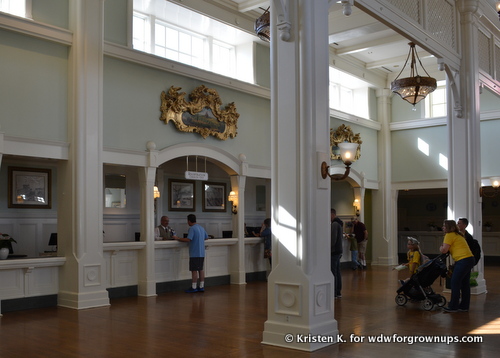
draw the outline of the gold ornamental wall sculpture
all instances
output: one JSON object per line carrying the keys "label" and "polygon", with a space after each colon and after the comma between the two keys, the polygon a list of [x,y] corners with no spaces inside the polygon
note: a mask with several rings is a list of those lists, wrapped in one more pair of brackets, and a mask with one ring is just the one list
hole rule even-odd
{"label": "gold ornamental wall sculpture", "polygon": [[344,142],[356,143],[360,145],[357,148],[354,160],[358,160],[360,157],[361,147],[362,141],[359,133],[354,134],[349,126],[343,124],[335,130],[330,128],[330,153],[331,159],[340,160],[341,158],[340,154],[338,150],[338,144]]}
{"label": "gold ornamental wall sculpture", "polygon": [[195,132],[206,138],[211,135],[221,140],[237,137],[237,123],[239,116],[233,101],[227,105],[221,110],[222,102],[216,90],[208,88],[203,85],[194,89],[189,96],[189,101],[185,101],[186,92],[179,92],[182,88],[171,86],[167,92],[162,91],[161,96],[161,115],[160,119],[167,125],[169,121],[173,121],[178,130],[184,132]]}

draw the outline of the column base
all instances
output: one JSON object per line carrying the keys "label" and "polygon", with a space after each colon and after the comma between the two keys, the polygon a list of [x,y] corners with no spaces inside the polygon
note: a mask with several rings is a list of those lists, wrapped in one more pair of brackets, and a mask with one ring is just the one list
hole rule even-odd
{"label": "column base", "polygon": [[337,320],[326,321],[314,326],[303,326],[295,325],[290,322],[285,323],[281,322],[276,322],[266,321],[265,326],[262,344],[270,345],[310,352],[338,343],[342,339],[339,335]]}
{"label": "column base", "polygon": [[62,292],[62,291],[58,293],[58,306],[74,309],[83,309],[101,307],[110,305],[109,296],[107,290],[103,290],[99,291],[95,291],[87,293],[69,292]]}

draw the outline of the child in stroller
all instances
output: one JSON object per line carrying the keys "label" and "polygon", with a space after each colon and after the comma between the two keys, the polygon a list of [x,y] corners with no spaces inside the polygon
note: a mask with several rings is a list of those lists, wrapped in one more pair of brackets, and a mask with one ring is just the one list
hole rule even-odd
{"label": "child in stroller", "polygon": [[[408,240],[407,245],[408,248],[407,257],[408,262],[397,267],[403,268],[408,267],[410,276],[414,274],[421,265],[425,264],[424,256],[426,259],[427,257],[422,254],[419,244],[420,244],[416,238],[411,237],[407,237]],[[404,285],[409,279],[404,280],[400,280],[401,285]]]}
{"label": "child in stroller", "polygon": [[404,306],[409,300],[419,302],[417,301],[422,301],[422,307],[426,310],[432,310],[435,304],[440,307],[445,306],[447,302],[444,296],[435,293],[431,286],[438,277],[446,277],[447,273],[446,258],[449,254],[440,254],[440,255],[417,268],[417,270],[397,291],[397,295],[395,299],[396,303],[400,306]]}

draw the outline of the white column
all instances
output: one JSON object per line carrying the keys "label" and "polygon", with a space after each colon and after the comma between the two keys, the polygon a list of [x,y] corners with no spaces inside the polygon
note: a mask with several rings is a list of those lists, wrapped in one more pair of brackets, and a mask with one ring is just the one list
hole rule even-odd
{"label": "white column", "polygon": [[[271,11],[272,23],[271,38],[272,108],[272,188],[271,192],[273,245],[273,267],[268,279],[268,315],[263,334],[263,343],[306,351],[314,351],[336,342],[338,330],[334,314],[333,276],[330,269],[330,179],[321,179],[320,166],[323,160],[329,162],[328,59],[328,0],[316,0],[278,1],[272,3]],[[290,39],[282,38],[277,30],[277,17],[284,19],[280,14],[280,4],[284,4],[291,27]],[[300,343],[298,337],[330,337],[328,342],[313,339]]]}
{"label": "white column", "polygon": [[60,164],[58,172],[58,255],[66,257],[67,261],[60,271],[60,290],[58,296],[58,305],[78,309],[109,305],[109,300],[106,288],[106,270],[103,255],[103,180],[102,157],[102,134],[103,110],[102,106],[103,80],[103,19],[104,11],[103,0],[75,0],[70,2],[70,26],[73,33],[73,44],[70,49],[69,58],[70,81],[69,86],[69,117],[68,121],[70,146],[68,161]]}
{"label": "white column", "polygon": [[[462,57],[461,69],[459,73],[459,85],[458,89],[460,108],[452,108],[457,99],[450,93],[448,99],[448,124],[450,141],[449,146],[449,191],[448,195],[449,207],[449,219],[456,219],[461,216],[466,216],[470,223],[468,229],[478,241],[482,244],[482,216],[481,199],[478,194],[481,180],[480,125],[479,61],[478,34],[478,0],[462,0],[459,4],[459,9],[461,13]],[[483,261],[475,269],[479,269],[478,286],[471,289],[474,294],[486,293],[486,285],[483,274],[484,270]]]}
{"label": "white column", "polygon": [[378,209],[373,211],[373,221],[382,225],[375,225],[369,237],[373,240],[377,240],[372,245],[372,264],[387,265],[397,264],[398,260],[397,253],[398,236],[397,231],[397,203],[392,192],[391,184],[392,182],[391,135],[390,131],[391,115],[391,98],[392,92],[388,89],[377,90],[377,117],[381,125],[381,129],[378,134],[378,151],[379,173],[379,181],[380,185],[379,190],[373,191],[373,207]]}
{"label": "white column", "polygon": [[233,237],[239,238],[237,244],[230,246],[230,280],[231,284],[246,284],[245,250],[244,220],[245,214],[245,203],[244,199],[245,195],[246,177],[247,176],[235,175],[230,177],[231,181],[231,190],[234,190],[237,194],[238,199],[237,214],[233,214]]}
{"label": "white column", "polygon": [[156,290],[155,264],[154,215],[154,186],[156,174],[156,170],[158,165],[158,152],[154,142],[147,142],[147,148],[149,153],[148,166],[143,168],[139,168],[139,183],[141,190],[141,209],[140,213],[141,241],[146,242],[146,247],[139,251],[138,260],[138,292],[139,296],[156,296]]}

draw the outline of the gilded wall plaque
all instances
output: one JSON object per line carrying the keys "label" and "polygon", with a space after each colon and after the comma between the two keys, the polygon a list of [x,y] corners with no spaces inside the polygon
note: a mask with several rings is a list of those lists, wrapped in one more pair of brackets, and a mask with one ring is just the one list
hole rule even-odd
{"label": "gilded wall plaque", "polygon": [[195,132],[205,138],[211,135],[221,140],[237,137],[237,122],[239,115],[233,102],[228,104],[222,109],[222,102],[216,90],[210,89],[203,85],[194,89],[189,96],[189,101],[185,101],[186,92],[179,92],[182,88],[171,86],[167,92],[162,91],[161,96],[161,115],[160,119],[167,125],[169,121],[173,121],[178,130],[184,132]]}

